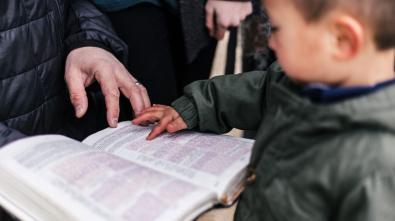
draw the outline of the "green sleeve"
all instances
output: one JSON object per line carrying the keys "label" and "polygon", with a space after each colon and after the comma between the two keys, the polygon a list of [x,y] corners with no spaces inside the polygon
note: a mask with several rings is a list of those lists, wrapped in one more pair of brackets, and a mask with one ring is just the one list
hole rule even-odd
{"label": "green sleeve", "polygon": [[362,181],[353,189],[348,194],[338,207],[339,209],[339,214],[336,220],[343,221],[371,221],[369,220],[391,221],[395,220],[395,177],[393,173],[388,173],[376,172]]}
{"label": "green sleeve", "polygon": [[175,101],[172,105],[180,114],[183,119],[187,124],[189,129],[197,129],[203,132],[224,133],[228,132],[233,128],[237,128],[243,130],[257,130],[266,111],[266,98],[270,93],[269,88],[269,84],[276,81],[281,81],[285,76],[280,68],[277,64],[273,64],[267,72],[252,72],[235,75],[230,75],[215,77],[209,80],[197,81],[184,88],[184,96]]}

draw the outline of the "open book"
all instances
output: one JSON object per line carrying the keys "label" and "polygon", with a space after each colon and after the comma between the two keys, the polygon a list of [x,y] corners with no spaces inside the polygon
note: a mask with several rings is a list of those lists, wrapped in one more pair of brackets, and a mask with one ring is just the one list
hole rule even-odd
{"label": "open book", "polygon": [[116,129],[109,128],[89,136],[82,143],[60,135],[49,135],[37,136],[16,141],[0,149],[0,205],[20,220],[68,220],[134,220],[138,221],[161,220],[192,220],[215,204],[229,205],[234,201],[242,189],[253,144],[252,140],[186,131],[174,133],[163,133],[152,141],[145,141],[153,126],[146,127],[136,126],[128,122],[121,122]]}

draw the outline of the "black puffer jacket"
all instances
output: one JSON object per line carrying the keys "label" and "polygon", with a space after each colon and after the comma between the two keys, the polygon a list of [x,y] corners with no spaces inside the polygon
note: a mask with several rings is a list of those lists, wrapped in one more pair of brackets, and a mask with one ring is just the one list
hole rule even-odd
{"label": "black puffer jacket", "polygon": [[64,81],[64,65],[67,54],[73,49],[86,46],[94,46],[103,48],[111,52],[125,64],[127,57],[127,47],[114,33],[112,26],[105,16],[100,12],[87,0],[0,0],[0,146],[26,135],[57,133],[65,134],[64,122],[65,108],[70,102],[66,93],[66,85]]}

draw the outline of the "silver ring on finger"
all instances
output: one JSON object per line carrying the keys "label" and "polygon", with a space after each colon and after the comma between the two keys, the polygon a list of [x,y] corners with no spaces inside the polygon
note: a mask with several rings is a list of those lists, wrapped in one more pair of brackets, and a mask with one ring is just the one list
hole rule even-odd
{"label": "silver ring on finger", "polygon": [[142,85],[141,82],[137,81],[135,82],[136,86]]}

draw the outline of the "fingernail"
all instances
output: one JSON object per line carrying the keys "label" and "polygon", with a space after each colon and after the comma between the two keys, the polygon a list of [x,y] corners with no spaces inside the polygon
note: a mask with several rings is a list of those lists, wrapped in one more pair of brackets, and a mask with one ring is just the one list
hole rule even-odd
{"label": "fingernail", "polygon": [[118,120],[119,119],[115,118],[112,120],[113,126],[117,126]]}
{"label": "fingernail", "polygon": [[168,125],[170,129],[173,129],[175,127],[171,124]]}
{"label": "fingernail", "polygon": [[83,109],[81,105],[80,105],[75,108],[76,112],[76,115],[77,117],[81,115],[83,111]]}

